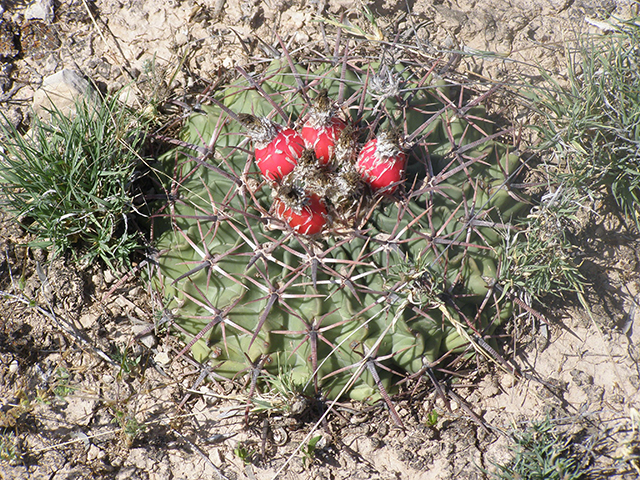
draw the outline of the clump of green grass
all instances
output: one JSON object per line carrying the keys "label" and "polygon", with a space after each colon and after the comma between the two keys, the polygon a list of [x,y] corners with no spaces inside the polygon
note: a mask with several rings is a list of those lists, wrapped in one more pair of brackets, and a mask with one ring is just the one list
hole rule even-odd
{"label": "clump of green grass", "polygon": [[7,432],[0,433],[0,462],[7,462],[13,465],[20,461],[21,457],[19,442],[14,432],[9,431]]}
{"label": "clump of green grass", "polygon": [[511,447],[513,458],[506,464],[496,464],[497,470],[491,478],[507,480],[525,479],[532,480],[579,480],[587,478],[588,468],[585,455],[580,455],[573,446],[573,438],[559,432],[557,426],[547,417],[545,420],[532,423],[523,429],[514,430],[511,434],[513,443]]}
{"label": "clump of green grass", "polygon": [[568,53],[568,86],[563,86],[542,71],[551,88],[538,90],[533,94],[535,107],[543,115],[543,121],[536,127],[543,141],[543,147],[551,149],[559,160],[555,172],[558,182],[588,195],[605,188],[610,192],[624,213],[640,225],[640,16],[626,21],[611,21],[611,33],[605,36],[584,36],[578,42],[576,50]]}
{"label": "clump of green grass", "polygon": [[502,267],[503,281],[505,285],[518,291],[525,291],[534,298],[539,299],[549,294],[560,296],[567,292],[581,294],[586,281],[579,270],[579,266],[574,258],[575,249],[567,235],[567,230],[577,219],[577,215],[582,206],[575,198],[575,193],[559,186],[555,191],[543,196],[542,201],[532,209],[528,217],[520,222],[521,228],[505,235],[505,246]]}
{"label": "clump of green grass", "polygon": [[264,379],[267,388],[265,392],[260,392],[250,399],[253,404],[253,412],[266,412],[270,415],[276,414],[293,415],[301,413],[301,410],[305,408],[306,404],[303,400],[304,385],[297,382],[290,368],[280,367],[276,373],[265,372]]}
{"label": "clump of green grass", "polygon": [[131,253],[140,246],[142,237],[131,220],[135,209],[132,183],[141,162],[140,152],[145,144],[148,122],[113,98],[107,98],[101,102],[78,102],[75,115],[68,117],[55,107],[51,111],[51,119],[48,123],[36,118],[29,134],[23,135],[7,122],[0,119],[0,134],[3,138],[3,146],[0,150],[0,187],[2,200],[24,228],[36,238],[30,245],[38,247],[52,247],[53,256],[72,251],[82,263],[89,263],[100,257],[110,268],[128,264]]}

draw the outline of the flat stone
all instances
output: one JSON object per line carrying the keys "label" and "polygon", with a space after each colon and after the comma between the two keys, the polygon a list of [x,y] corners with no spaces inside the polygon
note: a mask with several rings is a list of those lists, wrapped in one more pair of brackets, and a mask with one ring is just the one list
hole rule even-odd
{"label": "flat stone", "polygon": [[24,12],[24,18],[27,20],[34,19],[38,19],[43,20],[49,23],[53,22],[54,18],[54,4],[53,0],[35,0],[28,6]]}
{"label": "flat stone", "polygon": [[88,80],[75,71],[68,69],[64,69],[50,76],[44,78],[41,88],[35,92],[33,100],[33,111],[44,121],[50,121],[51,115],[48,110],[55,108],[61,112],[64,116],[74,116],[76,109],[76,104],[84,100],[88,103],[97,101],[96,94]]}
{"label": "flat stone", "polygon": [[[14,107],[12,108],[7,108],[4,113],[5,115],[5,119],[12,127],[17,129],[23,121],[24,119],[21,109],[18,107]],[[1,81],[3,76],[0,76],[0,93],[5,93],[2,90],[2,85]]]}
{"label": "flat stone", "polygon": [[103,278],[105,283],[110,284],[116,281],[117,279],[111,271],[107,269],[104,272]]}
{"label": "flat stone", "polygon": [[133,478],[139,478],[137,475],[136,467],[132,466],[132,467],[123,468],[119,470],[115,478],[117,480],[130,480]]}
{"label": "flat stone", "polygon": [[121,295],[117,297],[116,297],[114,301],[114,303],[123,309],[128,312],[132,311],[135,307],[135,304],[126,298]]}
{"label": "flat stone", "polygon": [[96,400],[72,396],[65,398],[67,404],[65,411],[66,418],[71,424],[80,425],[86,425],[90,422],[93,415],[93,411],[96,404]]}
{"label": "flat stone", "polygon": [[118,100],[122,103],[132,108],[139,107],[141,104],[140,99],[133,86],[127,85],[120,90],[118,94]]}
{"label": "flat stone", "polygon": [[142,333],[149,329],[149,325],[143,324],[138,325],[134,325],[132,328],[132,332],[137,338],[137,341],[143,345],[148,348],[153,348],[157,342],[154,334],[154,330],[152,329],[142,336],[138,337],[137,336]]}
{"label": "flat stone", "polygon": [[171,360],[167,352],[161,351],[160,351],[153,357],[155,362],[159,364],[164,366],[168,365],[171,361]]}
{"label": "flat stone", "polygon": [[149,458],[149,452],[144,448],[131,448],[128,453],[128,462],[134,465],[138,469],[147,471],[151,465],[148,465],[148,463],[154,461]]}
{"label": "flat stone", "polygon": [[78,320],[84,329],[89,329],[93,327],[97,322],[98,318],[99,320],[100,314],[98,313],[87,313],[81,316],[80,316]]}

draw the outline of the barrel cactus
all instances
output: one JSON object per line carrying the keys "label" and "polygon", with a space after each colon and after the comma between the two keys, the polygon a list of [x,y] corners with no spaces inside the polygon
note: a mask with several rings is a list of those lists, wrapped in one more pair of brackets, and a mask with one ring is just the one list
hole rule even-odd
{"label": "barrel cactus", "polygon": [[[159,213],[155,226],[158,255],[153,281],[196,361],[210,364],[218,374],[232,378],[247,372],[287,370],[306,394],[332,398],[343,396],[369,401],[388,396],[401,377],[421,371],[425,365],[446,365],[455,355],[472,353],[475,340],[485,338],[513,312],[510,301],[495,288],[505,225],[526,208],[510,187],[520,165],[518,156],[500,140],[478,96],[469,98],[468,92],[409,65],[365,61],[345,56],[340,61],[275,61],[260,73],[242,73],[239,79],[219,90],[187,119],[182,140],[185,146],[164,160],[171,179],[169,204]],[[374,138],[379,158],[393,159],[392,166],[376,170]]]}

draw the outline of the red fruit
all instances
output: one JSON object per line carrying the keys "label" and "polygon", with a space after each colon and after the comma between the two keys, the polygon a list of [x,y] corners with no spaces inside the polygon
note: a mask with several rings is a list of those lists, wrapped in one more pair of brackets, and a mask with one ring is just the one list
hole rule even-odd
{"label": "red fruit", "polygon": [[304,149],[304,141],[299,133],[290,128],[281,128],[278,133],[265,147],[261,148],[256,144],[255,155],[256,163],[265,178],[272,180],[279,181],[294,169],[301,154]]}
{"label": "red fruit", "polygon": [[334,151],[335,144],[346,124],[342,119],[336,116],[335,111],[328,98],[326,90],[321,90],[312,108],[309,116],[302,128],[301,133],[307,148],[313,149],[320,164],[325,165],[329,164]]}
{"label": "red fruit", "polygon": [[327,210],[325,205],[319,197],[314,194],[310,194],[303,200],[297,200],[293,202],[279,198],[276,198],[274,202],[274,209],[277,217],[283,220],[293,229],[300,234],[309,235],[313,235],[320,232],[327,222]]}
{"label": "red fruit", "polygon": [[346,125],[344,121],[338,117],[334,117],[328,118],[327,123],[319,125],[310,119],[303,125],[301,133],[307,148],[313,149],[320,164],[325,165],[329,164],[331,158],[334,152],[336,142]]}
{"label": "red fruit", "polygon": [[239,116],[241,122],[248,130],[249,134],[254,142],[256,163],[264,177],[273,181],[279,181],[294,169],[301,154],[304,149],[304,141],[300,134],[290,128],[279,125],[266,118],[258,118],[252,115],[243,114]]}
{"label": "red fruit", "polygon": [[402,150],[398,144],[399,140],[397,133],[389,131],[382,131],[377,137],[372,139],[365,144],[358,157],[356,164],[356,168],[362,176],[364,181],[375,191],[382,191],[387,194],[395,192],[399,184],[404,178],[407,161],[407,156]]}

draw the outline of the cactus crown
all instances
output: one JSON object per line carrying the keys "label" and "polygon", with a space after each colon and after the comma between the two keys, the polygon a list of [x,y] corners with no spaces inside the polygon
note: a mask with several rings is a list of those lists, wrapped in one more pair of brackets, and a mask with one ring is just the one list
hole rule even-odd
{"label": "cactus crown", "polygon": [[253,140],[258,148],[264,148],[271,140],[277,136],[279,129],[276,124],[265,117],[259,118],[253,115],[245,113],[240,113],[238,116],[238,120],[246,130]]}
{"label": "cactus crown", "polygon": [[[499,281],[497,268],[502,238],[499,230],[525,207],[508,187],[520,164],[510,147],[499,142],[479,98],[455,104],[446,84],[425,73],[404,66],[393,68],[344,56],[340,63],[310,62],[305,67],[275,60],[264,72],[239,79],[211,99],[213,104],[188,118],[184,140],[196,146],[215,145],[203,158],[190,149],[172,157],[174,202],[157,220],[159,257],[154,281],[194,357],[229,378],[248,371],[289,369],[295,383],[306,385],[304,392],[334,398],[342,394],[365,400],[386,399],[399,378],[444,366],[475,350],[511,312],[512,305],[491,286]],[[335,142],[331,161],[322,165],[309,147],[297,156],[297,166],[281,178],[264,178],[254,164],[254,148],[263,148],[272,136],[256,134],[276,126],[265,117],[275,111],[283,123],[293,117],[300,124],[320,111],[328,118],[348,111]],[[364,144],[377,137],[380,158],[404,155],[400,176],[391,189],[374,190],[355,166]],[[396,87],[387,96],[374,89],[380,75]],[[315,105],[308,104],[309,91],[317,91]],[[413,146],[406,153],[399,147],[402,140]],[[464,91],[455,93],[457,99],[465,99]],[[240,134],[248,133],[254,144]]]}
{"label": "cactus crown", "polygon": [[319,90],[317,95],[310,107],[310,111],[308,116],[307,123],[314,128],[320,128],[329,125],[336,114],[336,109],[328,95],[328,90],[324,88]]}

